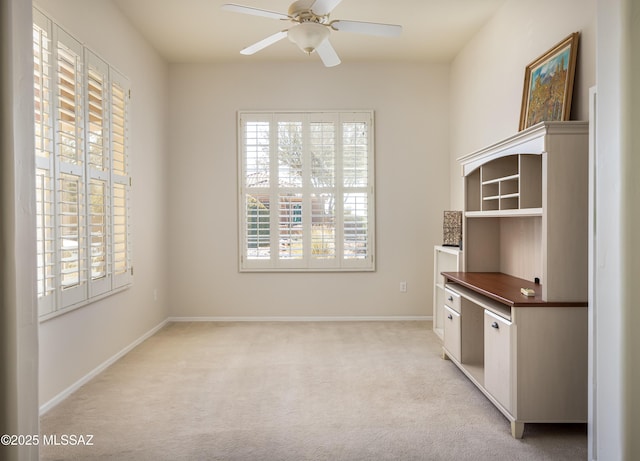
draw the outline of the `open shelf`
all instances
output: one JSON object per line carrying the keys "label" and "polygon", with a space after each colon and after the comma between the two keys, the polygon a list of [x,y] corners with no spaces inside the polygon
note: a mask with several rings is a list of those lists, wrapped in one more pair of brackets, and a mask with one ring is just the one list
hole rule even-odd
{"label": "open shelf", "polygon": [[483,211],[469,211],[465,212],[465,217],[468,218],[499,217],[529,217],[542,216],[542,208],[522,208],[524,209],[505,210]]}
{"label": "open shelf", "polygon": [[466,208],[468,212],[478,212],[493,213],[497,211],[535,209],[542,207],[542,155],[530,154],[518,154],[499,158],[481,165],[466,177]]}

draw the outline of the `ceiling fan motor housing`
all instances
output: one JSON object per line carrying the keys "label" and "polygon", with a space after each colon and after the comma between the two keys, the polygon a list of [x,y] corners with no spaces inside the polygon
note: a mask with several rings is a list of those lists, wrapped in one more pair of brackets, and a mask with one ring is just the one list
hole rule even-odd
{"label": "ceiling fan motor housing", "polygon": [[314,2],[313,0],[298,0],[291,4],[288,10],[288,15],[296,21],[302,23],[314,23],[323,24],[328,21],[328,14],[321,16],[314,13],[311,8]]}

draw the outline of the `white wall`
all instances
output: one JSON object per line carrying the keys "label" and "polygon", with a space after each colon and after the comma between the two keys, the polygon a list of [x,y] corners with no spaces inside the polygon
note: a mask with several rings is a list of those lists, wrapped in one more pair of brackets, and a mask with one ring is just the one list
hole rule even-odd
{"label": "white wall", "polygon": [[614,6],[598,0],[598,26],[599,46],[604,44],[610,52],[600,53],[597,71],[598,86],[597,105],[597,134],[595,171],[596,183],[595,255],[596,259],[595,290],[595,340],[594,359],[597,388],[595,392],[595,410],[597,414],[594,443],[594,459],[625,459],[623,455],[625,398],[623,371],[624,355],[623,283],[622,228],[623,187],[622,178],[622,141],[624,117],[622,103],[626,95],[622,82],[621,68],[624,64],[622,31],[623,23],[620,4]]}
{"label": "white wall", "polygon": [[625,403],[629,409],[625,419],[629,444],[628,453],[629,457],[640,458],[640,440],[636,431],[640,424],[640,396],[637,391],[640,387],[640,353],[640,337],[637,333],[640,326],[640,311],[637,307],[637,283],[640,278],[640,244],[638,240],[640,233],[640,184],[637,175],[640,170],[640,132],[637,128],[640,124],[640,89],[637,84],[640,80],[640,4],[637,0],[629,4],[630,12],[624,16],[629,22],[627,23],[629,38],[627,53],[630,71],[627,75],[627,81],[629,108],[629,116],[627,128],[629,143],[624,165],[626,189],[625,193],[627,197],[625,215],[627,219],[625,223],[626,233],[624,242],[629,255],[625,268],[626,332],[625,337],[627,342],[625,350],[627,384]]}
{"label": "white wall", "polygon": [[[23,263],[36,261],[35,236],[35,195],[34,122],[32,105],[24,104],[25,97],[33,101],[33,69],[31,24],[32,18],[30,5],[20,0],[10,0],[0,2],[0,123],[0,364],[0,434],[38,434],[39,428],[37,397],[38,389],[38,332],[35,265]],[[38,457],[38,446],[2,446],[0,448],[0,459],[8,461],[36,461]]]}
{"label": "white wall", "polygon": [[640,73],[640,3],[636,0],[598,0],[598,63],[597,70],[598,92],[596,172],[596,254],[595,317],[597,329],[595,349],[597,423],[596,428],[595,453],[600,460],[616,459],[633,460],[640,459],[640,440],[637,435],[640,416],[640,400],[637,391],[640,387],[640,337],[637,332],[640,327],[637,288],[640,271],[640,248],[638,244],[640,188],[637,181],[640,153],[640,134],[637,129],[640,115],[640,93],[637,84]]}
{"label": "white wall", "polygon": [[[431,316],[433,245],[442,242],[442,212],[448,207],[448,67],[443,65],[401,64],[394,63],[362,64],[345,63],[328,70],[313,56],[308,63],[245,63],[226,65],[172,65],[170,72],[171,137],[170,184],[171,316],[199,316],[261,317],[268,316]],[[376,121],[376,205],[377,271],[372,273],[267,274],[238,272],[237,223],[236,112],[241,109],[273,110],[282,109],[374,109]],[[408,293],[399,293],[399,281],[408,281]]]}
{"label": "white wall", "polygon": [[530,63],[573,32],[581,31],[573,96],[572,119],[588,120],[588,89],[595,84],[595,53],[596,29],[595,0],[541,0],[534,2],[507,0],[494,16],[464,48],[453,61],[451,69],[451,136],[450,140],[451,166],[451,207],[457,209],[463,209],[462,180],[457,158],[494,143],[518,132],[525,67]]}
{"label": "white wall", "polygon": [[637,391],[640,387],[640,353],[640,337],[637,333],[640,327],[640,310],[637,305],[637,283],[640,278],[640,243],[638,239],[640,232],[640,182],[637,177],[640,167],[640,131],[636,128],[640,126],[640,88],[637,84],[640,80],[640,2],[636,0],[629,5],[630,12],[623,16],[628,22],[629,43],[626,50],[630,69],[627,75],[627,83],[629,107],[627,130],[629,143],[624,165],[626,192],[627,199],[625,213],[626,218],[625,225],[626,231],[624,243],[629,255],[625,267],[625,305],[627,309],[625,313],[626,337],[626,399],[625,404],[629,410],[623,425],[627,428],[628,452],[629,458],[640,458],[640,439],[637,435],[637,429],[640,425],[640,396]]}
{"label": "white wall", "polygon": [[[132,94],[130,131],[131,167],[133,177],[132,214],[134,282],[131,289],[40,324],[40,405],[44,404],[165,320],[168,314],[167,252],[166,167],[167,148],[166,125],[168,81],[168,66],[129,23],[109,0],[38,0],[37,4],[64,28],[119,70],[130,79]],[[99,21],[86,22],[87,17],[99,17]],[[154,291],[157,287],[158,298],[154,301]]]}

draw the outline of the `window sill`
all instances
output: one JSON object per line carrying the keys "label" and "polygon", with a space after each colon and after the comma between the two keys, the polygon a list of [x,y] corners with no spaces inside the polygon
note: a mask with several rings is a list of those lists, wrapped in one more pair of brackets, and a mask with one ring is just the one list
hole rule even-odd
{"label": "window sill", "polygon": [[119,287],[106,293],[101,294],[80,302],[41,316],[39,318],[39,323],[43,323],[54,318],[56,318],[63,315],[76,310],[80,308],[101,300],[129,289],[132,285],[132,283]]}

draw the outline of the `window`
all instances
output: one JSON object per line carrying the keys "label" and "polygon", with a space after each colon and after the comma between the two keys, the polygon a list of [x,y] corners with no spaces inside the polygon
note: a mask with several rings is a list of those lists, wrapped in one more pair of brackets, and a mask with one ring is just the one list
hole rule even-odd
{"label": "window", "polygon": [[36,170],[37,262],[39,313],[42,319],[79,306],[131,284],[132,275],[129,224],[129,199],[131,182],[128,170],[128,82],[123,76],[39,11],[34,9],[33,19],[35,147]]}
{"label": "window", "polygon": [[240,271],[326,271],[374,270],[374,208],[373,113],[369,111],[356,112],[288,113],[239,112],[239,163]]}

